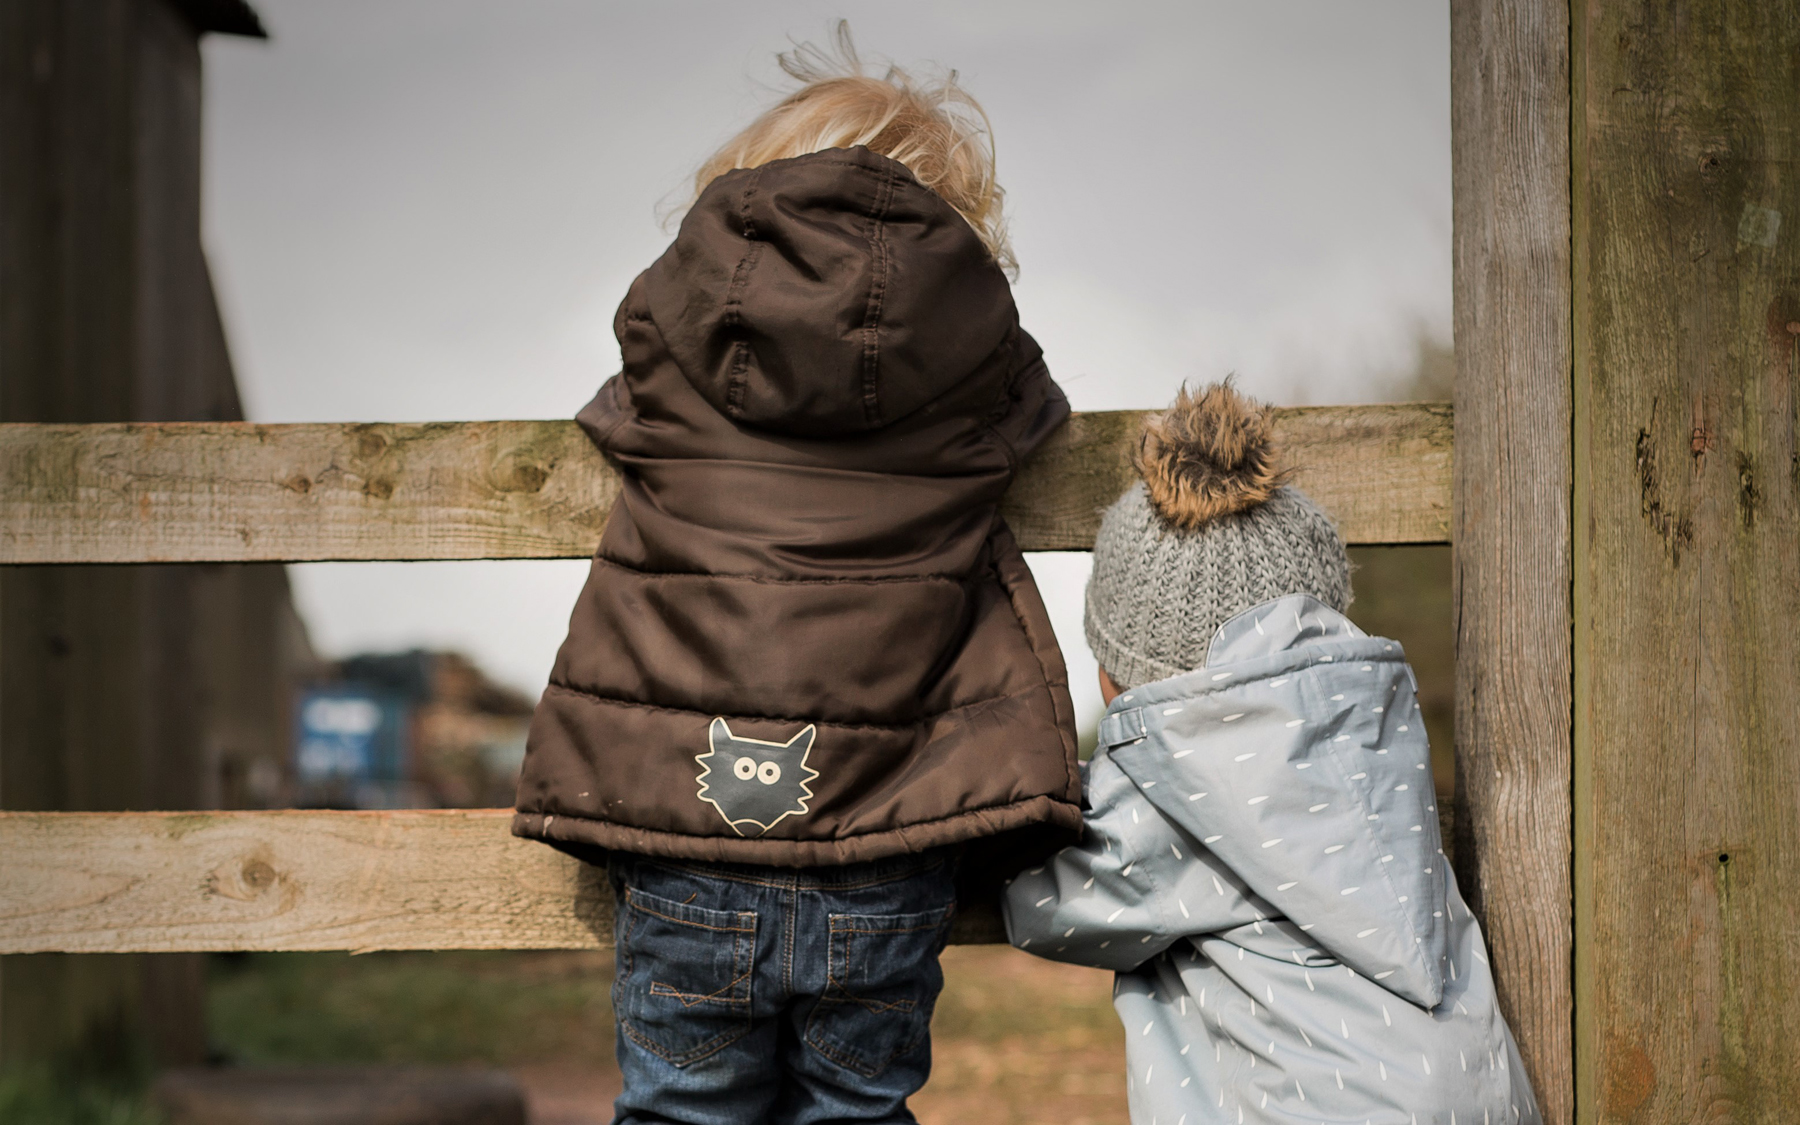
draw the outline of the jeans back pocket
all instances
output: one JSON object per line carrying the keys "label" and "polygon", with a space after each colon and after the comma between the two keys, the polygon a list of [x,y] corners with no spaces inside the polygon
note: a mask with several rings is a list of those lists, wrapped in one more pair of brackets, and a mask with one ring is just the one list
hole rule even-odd
{"label": "jeans back pocket", "polygon": [[805,1036],[809,1045],[840,1065],[871,1078],[924,1042],[943,979],[938,961],[954,907],[946,906],[929,912],[901,914],[829,914],[828,983],[807,1022]]}
{"label": "jeans back pocket", "polygon": [[627,884],[621,902],[616,954],[619,960],[613,999],[620,1030],[638,1044],[677,1066],[685,1066],[730,1045],[750,1030],[752,1013],[752,979],[758,915],[754,912],[737,912],[709,909],[655,896]]}

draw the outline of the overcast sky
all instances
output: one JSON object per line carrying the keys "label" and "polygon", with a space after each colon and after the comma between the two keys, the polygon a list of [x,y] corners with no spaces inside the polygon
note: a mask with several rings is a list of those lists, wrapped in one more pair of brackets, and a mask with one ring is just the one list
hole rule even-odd
{"label": "overcast sky", "polygon": [[[610,3],[545,0],[255,0],[272,41],[206,40],[206,237],[247,411],[260,422],[570,417],[619,363],[609,323],[628,283],[669,241],[657,208],[682,201],[698,162],[788,88],[773,59],[792,39],[824,41],[835,18],[848,16],[864,55],[955,68],[992,117],[1020,272],[1016,291],[1023,318],[1078,410],[1161,406],[1183,379],[1211,380],[1235,370],[1249,392],[1283,403],[1365,401],[1389,396],[1421,333],[1449,338],[1450,208],[1447,4],[1442,0],[1276,0],[1164,3]],[[584,563],[309,564],[293,571],[314,642],[325,655],[424,644],[464,648],[504,681],[541,688],[584,571]],[[1079,625],[1085,555],[1033,557],[1086,712],[1099,706]]]}

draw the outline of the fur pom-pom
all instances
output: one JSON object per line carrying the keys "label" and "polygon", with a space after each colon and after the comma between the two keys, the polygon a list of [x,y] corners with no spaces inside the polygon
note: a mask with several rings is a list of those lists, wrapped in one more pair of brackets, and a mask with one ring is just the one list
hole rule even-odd
{"label": "fur pom-pom", "polygon": [[1133,463],[1146,483],[1150,503],[1165,522],[1188,531],[1226,515],[1250,509],[1268,500],[1292,474],[1278,463],[1272,443],[1272,409],[1238,393],[1229,378],[1191,395],[1185,384],[1167,411],[1147,417]]}

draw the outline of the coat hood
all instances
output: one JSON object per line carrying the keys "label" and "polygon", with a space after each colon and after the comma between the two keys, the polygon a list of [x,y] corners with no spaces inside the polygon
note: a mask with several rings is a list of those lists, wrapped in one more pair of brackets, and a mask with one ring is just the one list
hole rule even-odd
{"label": "coat hood", "polygon": [[1441,850],[1427,742],[1403,652],[1397,641],[1365,635],[1339,613],[1305,595],[1291,595],[1247,610],[1217,630],[1204,668],[1120,695],[1101,724],[1100,744],[1162,814],[1200,841],[1254,893],[1336,958],[1413,1003],[1432,1009],[1442,996],[1449,935],[1445,914],[1447,862]]}
{"label": "coat hood", "polygon": [[1008,282],[968,223],[937,193],[921,185],[904,165],[860,147],[833,149],[724,174],[707,186],[684,219],[674,243],[645,275],[648,307],[684,377],[716,410],[742,424],[795,436],[835,436],[879,428],[922,408],[969,375],[1005,341],[1018,322]]}

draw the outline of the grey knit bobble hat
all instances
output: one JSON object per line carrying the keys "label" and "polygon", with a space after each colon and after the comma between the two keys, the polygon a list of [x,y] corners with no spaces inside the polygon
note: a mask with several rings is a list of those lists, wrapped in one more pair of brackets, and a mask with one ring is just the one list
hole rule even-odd
{"label": "grey knit bobble hat", "polygon": [[1270,411],[1239,395],[1227,381],[1190,396],[1185,387],[1168,412],[1148,419],[1136,460],[1141,477],[1103,516],[1086,596],[1085,633],[1099,664],[1118,687],[1130,688],[1202,667],[1215,632],[1227,620],[1246,609],[1286,594],[1305,593],[1342,612],[1351,602],[1350,567],[1343,542],[1329,517],[1300,491],[1287,485],[1272,451]]}

